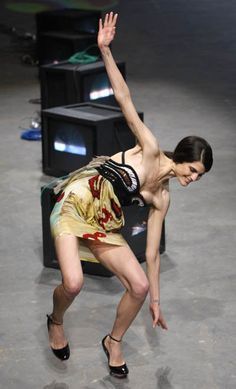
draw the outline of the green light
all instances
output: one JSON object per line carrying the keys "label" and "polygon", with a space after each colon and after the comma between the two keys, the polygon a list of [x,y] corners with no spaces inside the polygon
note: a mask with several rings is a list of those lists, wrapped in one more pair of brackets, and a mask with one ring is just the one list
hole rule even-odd
{"label": "green light", "polygon": [[66,1],[67,7],[73,8],[77,8],[86,10],[90,9],[91,10],[101,10],[108,9],[118,4],[119,1],[117,0],[76,0]]}
{"label": "green light", "polygon": [[51,1],[49,0],[44,2],[14,2],[8,1],[6,4],[6,8],[11,11],[23,13],[34,14],[39,12],[46,11],[51,9],[66,8],[70,8],[88,10],[101,10],[110,9],[114,6],[118,4],[119,0],[71,0],[67,1],[65,0]]}
{"label": "green light", "polygon": [[50,9],[50,6],[41,4],[36,2],[24,2],[18,3],[14,2],[10,2],[6,4],[6,8],[10,10],[11,11],[23,13],[30,13],[28,14],[34,13],[32,14],[43,11]]}

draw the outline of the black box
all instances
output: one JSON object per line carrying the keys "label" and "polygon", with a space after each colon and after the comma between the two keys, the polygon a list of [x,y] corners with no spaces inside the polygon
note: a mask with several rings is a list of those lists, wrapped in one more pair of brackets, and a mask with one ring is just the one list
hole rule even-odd
{"label": "black box", "polygon": [[[135,205],[123,208],[125,219],[125,226],[123,227],[121,232],[141,264],[145,260],[146,234],[146,223],[149,211],[149,207],[139,207]],[[43,263],[45,267],[54,268],[59,268],[54,245],[53,240],[51,236],[49,218],[56,199],[53,189],[56,182],[52,183],[42,188],[41,193],[42,217],[43,252]],[[84,261],[81,261],[84,273],[94,275],[110,277],[114,274],[99,263]],[[163,223],[162,233],[160,245],[160,253],[164,252],[166,247],[165,236],[165,224]]]}
{"label": "black box", "polygon": [[88,49],[88,54],[93,55],[100,57],[99,49],[95,46],[97,43],[97,36],[89,34],[80,34],[75,32],[59,31],[47,31],[39,34],[37,40],[37,54],[39,65],[54,63],[67,60],[73,55],[78,52],[84,51]]}
{"label": "black box", "polygon": [[[42,143],[43,165],[43,172],[51,176],[63,176],[89,163],[94,156],[106,155],[110,156],[118,152],[131,148],[135,146],[135,138],[128,126],[122,113],[119,108],[103,105],[98,105],[90,103],[82,103],[69,106],[52,108],[42,111]],[[139,113],[141,120],[143,120],[143,113]]]}
{"label": "black box", "polygon": [[[51,64],[40,66],[40,77],[41,103],[42,109],[45,109],[54,107],[91,101],[92,102],[102,104],[107,104],[117,106],[106,71],[103,61],[99,61],[88,64],[72,64],[67,61],[56,64]],[[126,78],[125,67],[125,63],[121,61],[116,61],[117,65],[125,80]]]}
{"label": "black box", "polygon": [[43,32],[54,31],[68,31],[80,33],[85,33],[96,34],[98,30],[99,18],[103,17],[101,11],[84,10],[68,8],[63,9],[53,10],[40,12],[36,14],[36,30],[38,35]]}

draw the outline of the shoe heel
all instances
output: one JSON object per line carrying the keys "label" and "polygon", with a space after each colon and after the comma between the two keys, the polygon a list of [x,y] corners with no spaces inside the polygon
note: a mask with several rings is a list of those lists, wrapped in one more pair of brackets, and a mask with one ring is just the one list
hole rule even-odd
{"label": "shoe heel", "polygon": [[110,375],[120,379],[125,378],[126,378],[129,372],[128,368],[125,362],[122,366],[111,366],[110,363],[110,355],[105,343],[106,338],[109,337],[113,340],[119,342],[122,340],[117,340],[112,337],[108,334],[102,340],[102,346],[104,351],[106,355],[108,360],[108,364]]}

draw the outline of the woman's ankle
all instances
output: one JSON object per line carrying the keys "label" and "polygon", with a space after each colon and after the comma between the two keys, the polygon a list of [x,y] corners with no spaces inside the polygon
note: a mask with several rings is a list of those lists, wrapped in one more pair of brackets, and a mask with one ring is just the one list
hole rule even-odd
{"label": "woman's ankle", "polygon": [[55,315],[54,311],[53,313],[52,313],[49,315],[48,316],[51,322],[51,324],[58,325],[58,326],[63,325],[63,316],[59,315]]}

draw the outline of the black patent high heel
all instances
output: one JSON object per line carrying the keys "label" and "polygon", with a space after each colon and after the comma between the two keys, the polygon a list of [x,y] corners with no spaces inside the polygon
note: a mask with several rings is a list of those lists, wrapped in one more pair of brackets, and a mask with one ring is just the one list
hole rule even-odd
{"label": "black patent high heel", "polygon": [[[67,345],[65,347],[58,349],[54,349],[52,346],[51,349],[52,351],[57,358],[63,361],[68,360],[70,356],[70,350],[68,342]],[[50,325],[54,324],[55,325],[61,325],[64,323],[60,323],[54,320],[53,321],[52,315],[47,315],[47,323],[48,333],[50,329]]]}
{"label": "black patent high heel", "polygon": [[108,360],[108,364],[110,372],[110,375],[114,376],[118,378],[126,378],[129,372],[128,368],[125,362],[122,366],[111,366],[109,362],[110,360],[110,354],[106,346],[105,345],[105,341],[107,337],[110,337],[113,341],[120,342],[122,341],[120,340],[122,339],[118,340],[114,338],[109,334],[108,334],[103,338],[102,342],[102,346],[104,351],[106,355]]}

